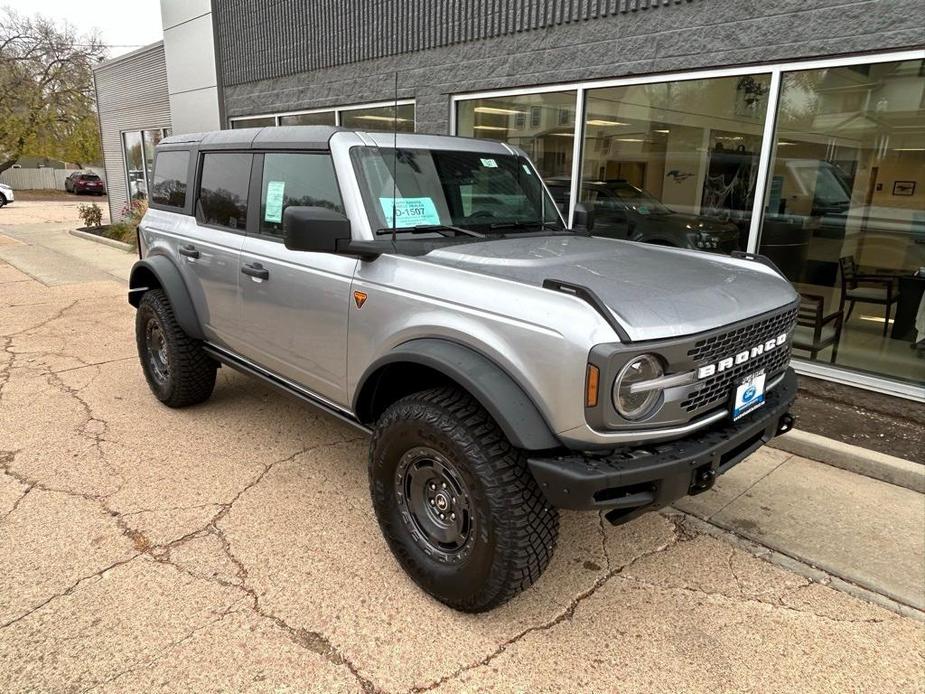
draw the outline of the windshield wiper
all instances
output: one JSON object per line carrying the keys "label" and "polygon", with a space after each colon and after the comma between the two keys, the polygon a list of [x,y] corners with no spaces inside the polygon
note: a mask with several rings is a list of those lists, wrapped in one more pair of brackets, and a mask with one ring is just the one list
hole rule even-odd
{"label": "windshield wiper", "polygon": [[419,234],[435,232],[445,234],[448,232],[455,232],[464,235],[479,238],[485,238],[485,234],[472,230],[450,225],[436,224],[438,225],[416,225],[411,227],[391,228],[381,228],[376,231],[376,235],[383,235],[395,233],[406,233]]}
{"label": "windshield wiper", "polygon": [[487,226],[490,230],[513,229],[525,229],[533,227],[538,227],[541,229],[548,229],[563,230],[559,223],[552,221],[542,222],[538,220],[532,221],[527,221],[515,220],[515,221],[491,223]]}

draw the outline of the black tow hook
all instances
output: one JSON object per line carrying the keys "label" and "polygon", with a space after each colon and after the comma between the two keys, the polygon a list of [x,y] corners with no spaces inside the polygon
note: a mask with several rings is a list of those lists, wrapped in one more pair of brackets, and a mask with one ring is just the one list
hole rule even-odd
{"label": "black tow hook", "polygon": [[790,413],[788,412],[781,416],[778,425],[777,430],[775,435],[781,435],[793,429],[795,421],[795,417]]}
{"label": "black tow hook", "polygon": [[690,487],[689,491],[689,495],[694,495],[702,493],[710,489],[714,485],[716,478],[716,470],[708,466],[704,466],[696,470],[693,482]]}

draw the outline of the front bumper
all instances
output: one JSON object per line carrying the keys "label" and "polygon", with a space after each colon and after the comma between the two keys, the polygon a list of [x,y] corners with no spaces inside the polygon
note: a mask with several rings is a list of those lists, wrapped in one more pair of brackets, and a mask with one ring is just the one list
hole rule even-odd
{"label": "front bumper", "polygon": [[678,440],[627,449],[605,456],[577,453],[545,458],[528,458],[529,468],[551,504],[559,508],[605,511],[608,520],[613,523],[625,522],[645,512],[661,508],[686,495],[700,493],[710,488],[718,475],[725,472],[777,435],[790,430],[794,421],[788,410],[796,396],[797,380],[794,370],[788,369],[783,379],[767,397],[765,405],[736,422],[727,421]]}

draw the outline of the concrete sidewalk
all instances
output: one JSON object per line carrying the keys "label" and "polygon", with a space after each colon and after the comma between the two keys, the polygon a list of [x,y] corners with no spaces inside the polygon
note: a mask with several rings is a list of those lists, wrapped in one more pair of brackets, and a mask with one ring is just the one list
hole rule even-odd
{"label": "concrete sidewalk", "polygon": [[848,582],[920,610],[925,610],[925,495],[778,450],[764,448],[720,478],[709,492],[677,502],[676,508],[767,547],[811,565]]}

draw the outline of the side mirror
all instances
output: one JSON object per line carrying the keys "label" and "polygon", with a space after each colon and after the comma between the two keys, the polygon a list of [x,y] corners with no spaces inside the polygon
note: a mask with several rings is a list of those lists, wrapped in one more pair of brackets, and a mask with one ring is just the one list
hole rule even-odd
{"label": "side mirror", "polygon": [[342,252],[351,240],[350,220],[344,215],[326,208],[314,206],[292,206],[285,209],[283,217],[284,244],[287,249],[295,251],[330,253]]}
{"label": "side mirror", "polygon": [[583,203],[578,203],[575,207],[574,222],[573,227],[577,229],[583,229],[590,232],[593,228],[594,224],[594,213]]}

